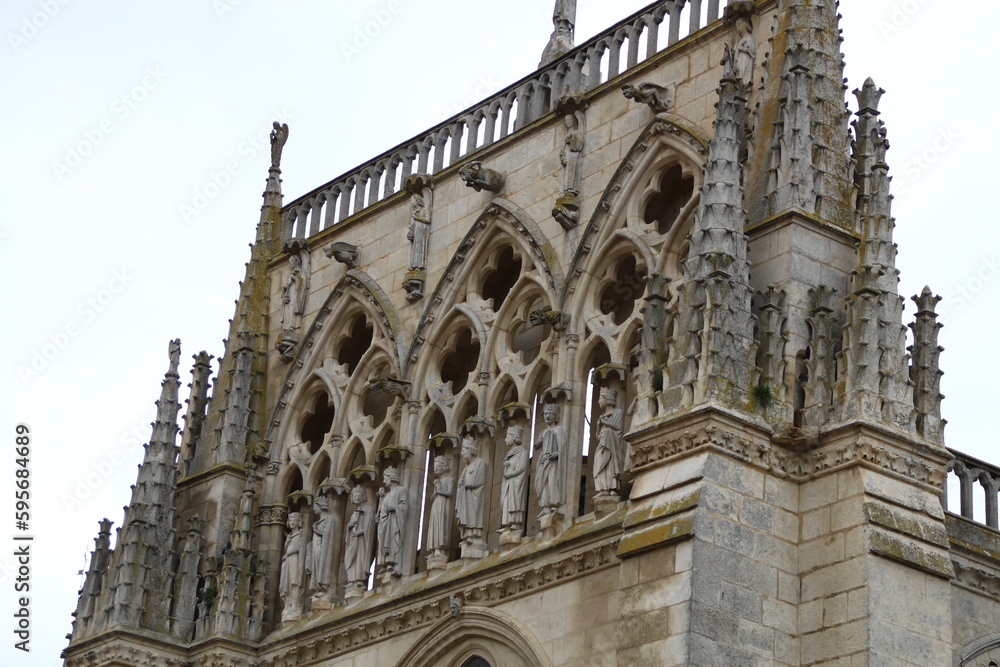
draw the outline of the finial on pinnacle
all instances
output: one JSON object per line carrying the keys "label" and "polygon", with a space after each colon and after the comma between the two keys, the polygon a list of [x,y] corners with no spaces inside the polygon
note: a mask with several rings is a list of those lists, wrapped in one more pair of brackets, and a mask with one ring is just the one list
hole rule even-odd
{"label": "finial on pinnacle", "polygon": [[859,106],[858,114],[868,113],[874,115],[878,115],[878,107],[881,97],[886,91],[878,87],[870,76],[865,82],[860,90],[857,89],[852,92],[856,96]]}
{"label": "finial on pinnacle", "polygon": [[271,152],[271,170],[280,170],[280,164],[282,149],[287,140],[289,129],[287,123],[279,124],[279,121],[274,121],[272,130],[270,134]]}

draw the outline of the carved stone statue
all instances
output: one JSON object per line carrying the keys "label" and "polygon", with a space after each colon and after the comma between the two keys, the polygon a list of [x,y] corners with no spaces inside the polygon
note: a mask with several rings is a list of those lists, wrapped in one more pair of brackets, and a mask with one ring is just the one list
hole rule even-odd
{"label": "carved stone statue", "polygon": [[567,132],[564,142],[564,146],[560,154],[560,161],[563,166],[562,183],[562,193],[552,211],[553,217],[567,230],[572,229],[578,223],[580,204],[579,200],[581,171],[581,158],[585,143],[586,129],[585,114],[581,109],[571,113],[567,113],[564,118]]}
{"label": "carved stone statue", "polygon": [[425,268],[427,259],[429,234],[429,229],[431,221],[431,214],[424,197],[420,194],[414,193],[411,197],[411,223],[407,237],[411,244],[409,259],[409,268]]}
{"label": "carved stone statue", "polygon": [[282,621],[296,620],[302,612],[303,563],[302,534],[301,530],[302,522],[300,513],[294,512],[288,515],[287,524],[289,532],[286,538],[281,562],[279,588],[279,594],[283,603]]}
{"label": "carved stone statue", "polygon": [[458,481],[456,496],[456,512],[458,523],[462,530],[462,543],[483,548],[482,540],[484,521],[483,515],[485,486],[488,480],[488,465],[485,459],[480,456],[479,445],[474,437],[466,435],[461,444],[461,456],[466,465]]}
{"label": "carved stone statue", "polygon": [[735,27],[738,39],[734,47],[725,44],[725,54],[722,62],[725,77],[734,79],[747,83],[752,83],[757,48],[756,41],[752,33],[752,25],[749,19],[745,17],[741,17],[735,20]]}
{"label": "carved stone statue", "polygon": [[472,161],[460,168],[459,174],[468,187],[474,188],[478,193],[484,189],[497,194],[503,187],[505,182],[505,176],[499,172],[485,167],[478,161]]}
{"label": "carved stone statue", "polygon": [[503,465],[503,478],[501,494],[501,523],[504,528],[516,533],[523,529],[525,516],[525,486],[529,461],[528,450],[522,445],[523,429],[518,425],[513,425],[508,428],[506,439],[506,443],[509,448],[504,458]]}
{"label": "carved stone statue", "polygon": [[169,363],[169,374],[176,374],[178,370],[181,350],[181,339],[172,339],[169,343],[168,347]]}
{"label": "carved stone statue", "polygon": [[613,495],[619,490],[619,479],[623,468],[622,435],[624,424],[624,411],[618,406],[617,391],[612,388],[604,388],[600,391],[598,407],[605,411],[598,420],[597,444],[595,454],[593,472],[597,494],[608,496]]}
{"label": "carved stone statue", "polygon": [[366,589],[371,559],[372,530],[374,523],[375,513],[368,501],[364,486],[358,485],[353,487],[350,496],[355,508],[346,526],[346,541],[344,561],[348,582],[348,589],[356,591]]}
{"label": "carved stone statue", "polygon": [[429,519],[426,546],[436,557],[447,557],[447,550],[450,544],[452,522],[449,504],[455,488],[455,479],[451,472],[451,458],[444,455],[437,455],[434,460],[434,470],[436,477],[433,484],[434,492]]}
{"label": "carved stone statue", "polygon": [[673,103],[674,95],[672,87],[666,87],[648,82],[643,82],[635,86],[628,84],[622,86],[623,93],[625,97],[639,103],[647,104],[651,108],[654,113],[661,113],[667,111]]}
{"label": "carved stone statue", "polygon": [[[423,292],[431,226],[431,212],[430,207],[424,195],[414,191],[411,197],[411,221],[407,237],[410,242],[409,268],[403,285],[407,292],[407,299],[416,300],[423,297]],[[428,189],[424,191],[429,195]]]}
{"label": "carved stone statue", "polygon": [[332,544],[331,540],[334,521],[329,511],[329,500],[322,496],[315,499],[313,507],[315,517],[312,527],[312,539],[308,552],[308,569],[311,575],[311,587],[314,592],[314,596],[318,598],[324,597],[329,590],[331,577],[331,565]]}
{"label": "carved stone statue", "polygon": [[539,66],[542,67],[556,60],[570,51],[574,48],[574,34],[577,0],[556,0],[553,12],[553,31],[543,53]]}
{"label": "carved stone statue", "polygon": [[397,576],[402,575],[403,546],[407,525],[406,521],[408,508],[406,489],[399,484],[399,474],[396,468],[390,466],[382,473],[385,486],[379,489],[380,501],[376,517],[380,560],[385,566],[387,574]]}
{"label": "carved stone statue", "polygon": [[309,281],[309,254],[307,250],[303,250],[298,253],[290,254],[289,259],[290,272],[282,287],[282,303],[281,312],[282,334],[275,346],[285,359],[291,357],[300,338],[302,314],[304,314]]}
{"label": "carved stone statue", "polygon": [[289,129],[287,124],[280,124],[274,120],[272,130],[270,134],[271,152],[271,169],[280,169],[280,163],[283,147],[287,141]]}
{"label": "carved stone statue", "polygon": [[559,408],[556,404],[546,404],[543,409],[543,417],[546,427],[534,445],[534,450],[540,454],[536,470],[535,487],[541,512],[539,518],[558,512],[563,504],[564,498],[561,458],[565,451],[567,438],[564,428],[557,424]]}

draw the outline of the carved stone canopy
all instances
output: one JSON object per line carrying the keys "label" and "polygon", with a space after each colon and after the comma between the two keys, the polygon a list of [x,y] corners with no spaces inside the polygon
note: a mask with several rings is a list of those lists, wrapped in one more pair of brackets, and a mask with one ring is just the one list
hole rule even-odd
{"label": "carved stone canopy", "polygon": [[499,420],[502,425],[505,426],[512,421],[515,421],[519,416],[530,420],[531,410],[531,406],[523,402],[511,402],[501,407],[499,413]]}

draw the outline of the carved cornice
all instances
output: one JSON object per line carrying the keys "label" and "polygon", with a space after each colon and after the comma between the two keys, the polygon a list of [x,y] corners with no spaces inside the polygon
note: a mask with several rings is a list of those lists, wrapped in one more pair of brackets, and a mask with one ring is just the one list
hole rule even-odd
{"label": "carved cornice", "polygon": [[161,652],[154,652],[153,649],[115,642],[107,644],[81,654],[67,657],[64,663],[64,667],[91,667],[109,664],[117,664],[130,665],[136,667],[189,667],[189,661],[182,658],[165,655]]}
{"label": "carved cornice", "polygon": [[685,430],[679,435],[662,439],[648,439],[632,446],[633,469],[640,469],[705,447],[727,453],[756,467],[796,481],[803,481],[831,470],[858,463],[866,464],[939,489],[945,480],[945,471],[929,465],[918,456],[898,451],[871,438],[863,436],[847,444],[822,447],[801,451],[774,444],[768,439],[724,428],[717,424],[709,424]]}
{"label": "carved cornice", "polygon": [[561,560],[533,568],[525,572],[521,572],[497,581],[493,581],[467,590],[464,597],[466,603],[484,605],[493,604],[514,596],[520,595],[595,571],[618,561],[616,554],[618,539],[588,551],[573,554]]}
{"label": "carved cornice", "polygon": [[[438,596],[387,614],[367,618],[363,622],[352,624],[348,621],[341,625],[326,628],[323,636],[304,640],[271,653],[254,663],[256,667],[293,667],[331,658],[392,636],[426,626],[452,614],[449,603],[457,591],[449,591]],[[526,571],[510,571],[504,577],[460,592],[465,604],[488,606],[516,596],[532,593],[613,565],[619,561],[615,554],[618,540],[614,539],[584,551],[569,554],[558,560],[531,568]]]}

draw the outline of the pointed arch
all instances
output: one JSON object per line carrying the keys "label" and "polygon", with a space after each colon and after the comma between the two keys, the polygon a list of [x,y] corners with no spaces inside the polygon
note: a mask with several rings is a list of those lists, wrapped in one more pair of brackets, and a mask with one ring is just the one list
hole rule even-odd
{"label": "pointed arch", "polygon": [[[331,291],[308,330],[289,369],[270,418],[265,440],[271,460],[279,460],[281,444],[286,437],[290,421],[284,416],[289,406],[298,404],[302,400],[304,388],[310,385],[309,379],[317,374],[329,387],[333,381],[334,371],[327,368],[326,377],[315,371],[325,367],[325,358],[328,353],[325,343],[340,331],[329,324],[343,319],[342,315],[357,306],[365,312],[387,344],[378,346],[391,361],[394,371],[402,378],[402,363],[407,347],[406,337],[398,315],[385,293],[375,280],[359,269],[350,269]],[[340,414],[345,388],[331,393],[336,411]]]}
{"label": "pointed arch", "polygon": [[[570,266],[566,295],[577,291],[586,280],[587,270],[597,258],[589,252],[595,247],[603,247],[615,233],[631,242],[648,262],[653,253],[652,248],[635,233],[619,233],[622,229],[617,221],[627,221],[631,207],[638,209],[637,195],[645,195],[643,189],[652,177],[669,165],[680,164],[694,179],[694,194],[677,216],[678,222],[689,223],[674,225],[664,240],[667,248],[677,245],[688,227],[699,198],[698,194],[703,178],[702,170],[707,154],[708,139],[697,128],[670,114],[658,114],[640,135],[610,181],[594,213],[581,235]],[[651,272],[661,272],[666,258],[662,256],[648,266]]]}
{"label": "pointed arch", "polygon": [[[485,242],[492,234],[501,233],[526,257],[530,257],[538,275],[547,276],[546,289],[554,307],[566,285],[566,278],[553,247],[536,222],[524,211],[508,200],[498,197],[491,201],[463,239],[448,265],[442,278],[437,285],[419,322],[410,354],[406,361],[409,373],[409,364],[415,361],[419,364],[422,342],[433,337],[430,332],[441,313],[446,313],[464,298],[465,294],[462,290],[470,278],[479,268],[475,260],[491,250]],[[412,377],[420,377],[422,373],[419,367]]]}
{"label": "pointed arch", "polygon": [[424,635],[403,657],[399,663],[399,667],[463,667],[468,661],[477,656],[494,666],[505,665],[511,667],[549,667],[551,663],[542,646],[530,630],[507,615],[492,609],[467,606],[456,617],[449,616],[428,630]]}

